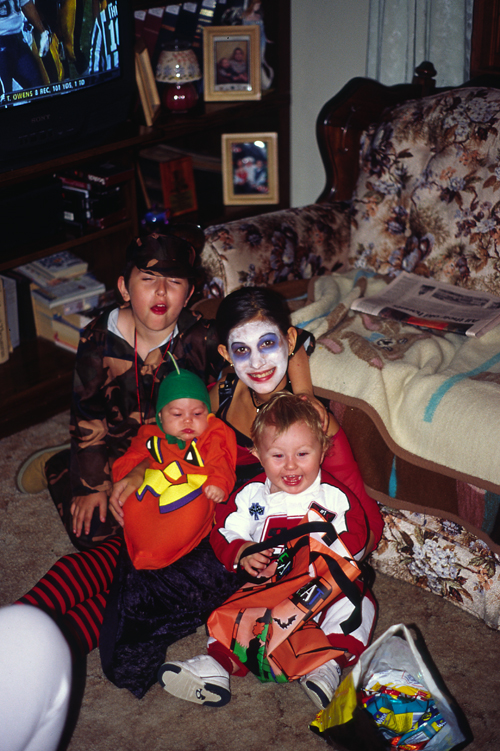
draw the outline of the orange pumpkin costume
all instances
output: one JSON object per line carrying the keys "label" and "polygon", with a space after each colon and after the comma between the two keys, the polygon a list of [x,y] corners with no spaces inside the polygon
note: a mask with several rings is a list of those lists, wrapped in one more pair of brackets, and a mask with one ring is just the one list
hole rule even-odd
{"label": "orange pumpkin costume", "polygon": [[149,459],[149,466],[145,473],[144,481],[140,488],[128,498],[124,506],[124,535],[130,557],[136,569],[158,569],[169,565],[195,548],[209,533],[213,525],[215,504],[204,496],[203,487],[204,482],[223,488],[227,499],[235,484],[236,440],[234,431],[211,413],[208,417],[208,429],[181,449],[176,443],[169,443],[160,429],[154,425],[142,426],[125,454],[114,462],[112,473],[114,482],[118,482],[145,459]]}

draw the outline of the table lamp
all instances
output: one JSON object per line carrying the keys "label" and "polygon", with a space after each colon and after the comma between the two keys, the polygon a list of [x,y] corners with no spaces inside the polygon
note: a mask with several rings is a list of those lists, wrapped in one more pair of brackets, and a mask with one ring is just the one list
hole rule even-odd
{"label": "table lamp", "polygon": [[164,84],[163,103],[170,111],[177,113],[182,113],[186,112],[195,105],[198,99],[198,93],[192,82],[201,79],[201,73],[196,56],[189,43],[176,41],[166,46],[160,53],[156,69],[156,81],[160,84]]}

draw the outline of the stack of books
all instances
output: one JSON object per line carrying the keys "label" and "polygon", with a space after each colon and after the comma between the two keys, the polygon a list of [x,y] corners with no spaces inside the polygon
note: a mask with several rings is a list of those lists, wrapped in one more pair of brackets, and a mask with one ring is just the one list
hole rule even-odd
{"label": "stack of books", "polygon": [[88,264],[77,256],[68,251],[63,251],[37,260],[33,262],[17,267],[15,270],[21,273],[35,283],[42,287],[55,285],[64,279],[69,279],[86,273],[88,269]]}
{"label": "stack of books", "polygon": [[31,280],[31,301],[36,335],[54,342],[58,346],[73,351],[77,350],[81,330],[94,318],[100,308],[109,301],[110,293],[106,293],[105,286],[87,271],[87,264],[69,251],[65,251],[16,268],[14,271]]}
{"label": "stack of books", "polygon": [[42,309],[36,309],[34,304],[34,312],[37,335],[54,343],[58,346],[73,352],[77,351],[81,331],[91,322],[93,316],[88,316],[84,314],[73,314],[65,315],[58,313],[47,313]]}
{"label": "stack of books", "polygon": [[62,280],[74,277],[87,272],[87,264],[81,259],[68,252],[56,254],[6,272],[0,276],[1,287],[3,291],[2,298],[2,309],[3,313],[1,326],[5,323],[5,328],[10,340],[10,350],[14,349],[24,340],[28,340],[36,337],[36,330],[31,301],[31,283],[44,287],[58,283]]}

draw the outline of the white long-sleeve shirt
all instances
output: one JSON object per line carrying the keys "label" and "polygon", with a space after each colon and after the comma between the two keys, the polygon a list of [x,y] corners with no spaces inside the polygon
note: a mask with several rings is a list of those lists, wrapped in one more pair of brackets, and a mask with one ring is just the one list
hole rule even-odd
{"label": "white long-sleeve shirt", "polygon": [[218,505],[216,511],[216,523],[211,535],[211,542],[217,556],[228,570],[232,570],[239,550],[244,542],[252,541],[257,542],[268,539],[272,548],[272,537],[283,530],[292,528],[302,520],[308,509],[315,505],[325,512],[325,519],[331,521],[342,541],[354,559],[359,560],[364,554],[368,537],[368,530],[364,512],[358,498],[349,491],[345,492],[337,486],[333,477],[321,469],[316,479],[308,489],[297,494],[292,494],[281,491],[271,493],[269,481],[263,473],[231,496],[227,503]]}

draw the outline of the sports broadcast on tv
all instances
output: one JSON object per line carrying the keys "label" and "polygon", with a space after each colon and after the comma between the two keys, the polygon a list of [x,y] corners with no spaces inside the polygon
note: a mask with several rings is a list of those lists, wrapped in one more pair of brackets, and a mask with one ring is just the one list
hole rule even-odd
{"label": "sports broadcast on tv", "polygon": [[0,0],[0,109],[28,103],[44,98],[89,87],[120,75],[119,43],[118,0]]}

